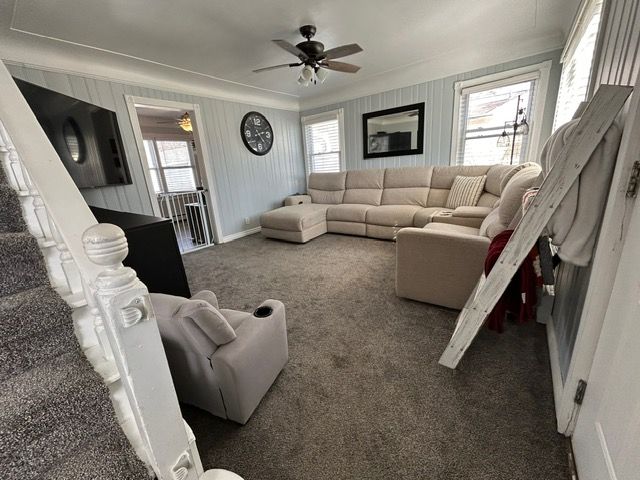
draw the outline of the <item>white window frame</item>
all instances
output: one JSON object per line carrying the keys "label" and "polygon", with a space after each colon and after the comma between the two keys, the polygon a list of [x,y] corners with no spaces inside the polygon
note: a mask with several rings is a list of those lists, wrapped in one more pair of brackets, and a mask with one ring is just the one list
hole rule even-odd
{"label": "white window frame", "polygon": [[339,138],[340,152],[339,156],[340,160],[340,171],[346,171],[345,152],[344,117],[344,109],[338,109],[311,115],[301,117],[301,122],[302,130],[304,155],[306,178],[311,174],[309,152],[307,151],[306,132],[305,127],[309,124],[322,122],[332,120],[337,118],[339,130]]}
{"label": "white window frame", "polygon": [[[184,192],[171,192],[166,189],[167,185],[164,171],[167,170],[185,168],[191,168],[193,172],[195,185],[196,189],[202,186],[202,180],[194,157],[194,153],[192,148],[191,141],[188,137],[178,135],[166,134],[152,134],[148,135],[143,135],[143,141],[151,141],[154,149],[157,161],[157,168],[148,166],[148,170],[158,169],[159,179],[163,188],[163,192],[157,193],[155,195],[163,194],[182,193]],[[160,160],[160,153],[157,145],[157,141],[186,142],[188,150],[190,162],[190,166],[172,167],[162,167]]]}
{"label": "white window frame", "polygon": [[552,60],[544,62],[458,82],[454,82],[454,106],[451,144],[450,165],[457,165],[457,151],[460,133],[460,106],[462,95],[473,93],[489,89],[532,80],[538,80],[535,90],[534,107],[535,120],[531,122],[527,155],[523,162],[532,161],[538,161],[538,156],[541,146],[541,136],[542,124],[545,118],[545,107]]}

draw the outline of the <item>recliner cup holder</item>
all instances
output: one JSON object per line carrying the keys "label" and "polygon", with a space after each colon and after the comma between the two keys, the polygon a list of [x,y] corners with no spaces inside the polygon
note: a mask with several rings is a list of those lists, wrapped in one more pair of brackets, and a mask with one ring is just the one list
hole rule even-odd
{"label": "recliner cup holder", "polygon": [[253,312],[253,316],[257,317],[258,318],[265,318],[271,316],[273,312],[273,308],[269,306],[260,306]]}

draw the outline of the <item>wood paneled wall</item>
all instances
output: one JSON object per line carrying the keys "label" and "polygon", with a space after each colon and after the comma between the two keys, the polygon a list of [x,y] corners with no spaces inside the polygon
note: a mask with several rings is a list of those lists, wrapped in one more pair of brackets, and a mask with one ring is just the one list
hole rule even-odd
{"label": "wood paneled wall", "polygon": [[[559,62],[561,51],[557,50],[448,77],[368,96],[313,109],[302,112],[302,116],[324,112],[340,108],[344,108],[345,148],[346,166],[348,170],[407,166],[446,165],[450,164],[454,93],[454,82],[483,76],[543,62],[549,60],[553,61],[546,98],[542,132],[542,138],[547,138],[551,132],[561,70],[561,66]],[[424,154],[418,155],[369,159],[363,159],[362,142],[362,114],[369,112],[425,101],[425,131]]]}
{"label": "wood paneled wall", "polygon": [[[199,104],[204,120],[202,140],[208,144],[221,219],[217,219],[225,236],[231,235],[259,226],[259,217],[261,213],[281,205],[284,196],[305,190],[305,176],[299,112],[268,108],[136,86],[72,74],[57,73],[19,65],[8,65],[9,70],[15,77],[112,110],[116,112],[133,181],[132,185],[83,189],[82,194],[90,205],[124,211],[146,214],[153,212],[125,101],[125,95],[130,95]],[[248,152],[240,139],[240,122],[245,113],[252,110],[261,111],[272,124],[276,141],[268,155],[257,157]],[[245,218],[249,218],[249,225],[245,224]]]}
{"label": "wood paneled wall", "polygon": [[605,0],[605,14],[603,19],[606,23],[599,39],[599,57],[595,66],[593,78],[592,93],[596,90],[598,85],[603,84],[629,85],[633,86],[637,80],[640,69],[640,0]]}

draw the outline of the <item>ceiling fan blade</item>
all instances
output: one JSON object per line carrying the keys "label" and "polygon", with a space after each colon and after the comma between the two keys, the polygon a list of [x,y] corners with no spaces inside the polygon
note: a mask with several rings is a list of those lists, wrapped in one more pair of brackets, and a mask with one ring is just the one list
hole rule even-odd
{"label": "ceiling fan blade", "polygon": [[349,44],[333,48],[324,52],[327,59],[333,59],[340,58],[358,53],[364,50],[358,45],[359,44],[353,44]]}
{"label": "ceiling fan blade", "polygon": [[290,43],[285,40],[280,39],[276,39],[271,41],[283,49],[294,55],[302,60],[308,59],[308,56],[301,50],[296,46]]}
{"label": "ceiling fan blade", "polygon": [[301,65],[301,63],[291,63],[287,64],[283,64],[267,67],[262,68],[254,70],[252,71],[255,73],[277,69],[287,67],[292,67]]}
{"label": "ceiling fan blade", "polygon": [[355,73],[359,71],[361,67],[351,64],[347,63],[328,60],[324,60],[321,64],[321,66],[330,70],[346,73]]}

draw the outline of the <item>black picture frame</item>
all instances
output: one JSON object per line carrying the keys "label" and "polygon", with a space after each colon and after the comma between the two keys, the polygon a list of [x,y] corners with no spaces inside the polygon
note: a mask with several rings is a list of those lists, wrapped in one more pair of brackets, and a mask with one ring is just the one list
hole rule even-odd
{"label": "black picture frame", "polygon": [[[424,122],[425,102],[411,104],[373,112],[366,113],[362,115],[362,127],[363,155],[364,159],[421,154],[424,152]],[[418,110],[418,127],[416,148],[412,148],[382,152],[369,152],[369,145],[368,120],[372,118],[405,112]]]}

